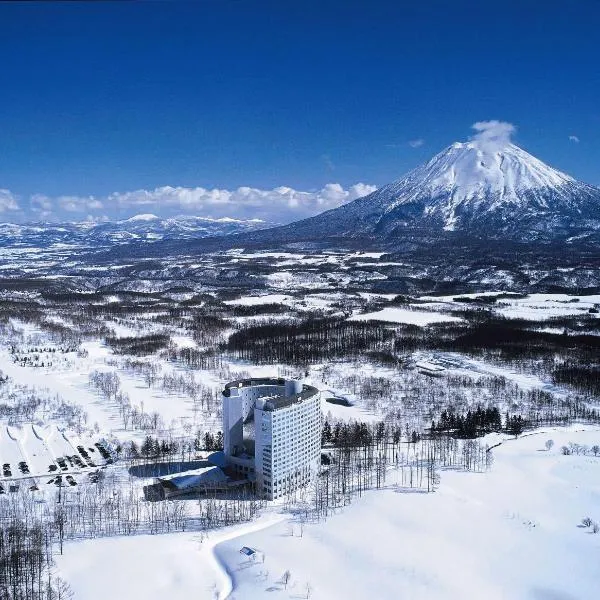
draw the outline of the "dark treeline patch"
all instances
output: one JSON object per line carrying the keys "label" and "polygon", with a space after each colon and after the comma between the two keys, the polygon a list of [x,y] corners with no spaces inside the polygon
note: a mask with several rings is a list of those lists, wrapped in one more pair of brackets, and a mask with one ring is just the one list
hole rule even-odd
{"label": "dark treeline patch", "polygon": [[[135,459],[140,458],[158,460],[164,460],[182,453],[185,457],[186,450],[186,445],[179,442],[173,439],[164,439],[154,438],[150,435],[147,435],[139,447],[134,441],[129,442],[128,452],[131,457]],[[222,450],[223,446],[223,435],[220,430],[214,434],[208,431],[203,435],[198,431],[193,444],[193,448],[195,452],[204,451],[213,451]],[[192,448],[187,448],[189,452]]]}
{"label": "dark treeline patch", "polygon": [[553,351],[565,349],[583,349],[596,350],[600,349],[600,337],[592,335],[558,335],[551,333],[522,328],[526,322],[529,326],[531,323],[518,320],[505,320],[492,318],[485,322],[473,325],[469,331],[455,338],[450,344],[455,350],[484,349],[491,349],[500,350],[508,354],[519,355],[523,354],[532,355],[537,354],[542,355]]}
{"label": "dark treeline patch", "polygon": [[194,340],[201,347],[214,347],[222,343],[224,339],[224,332],[232,326],[226,320],[214,314],[195,315],[189,329]]}
{"label": "dark treeline patch", "polygon": [[[240,298],[244,294],[249,292],[246,288],[236,287],[229,287],[224,289],[218,289],[218,297],[220,301],[227,301],[236,300]],[[211,297],[212,301],[215,299]]]}
{"label": "dark treeline patch", "polygon": [[255,316],[273,314],[281,314],[290,312],[290,308],[281,304],[273,303],[268,304],[246,305],[234,305],[229,307],[233,316],[244,316],[242,317],[251,316]]}
{"label": "dark treeline patch", "polygon": [[269,364],[280,362],[291,364],[307,364],[327,359],[360,355],[368,351],[381,351],[389,350],[395,336],[393,329],[381,325],[362,322],[350,322],[337,318],[308,320],[297,323],[284,323],[257,325],[232,333],[225,348],[237,358],[254,361],[260,364]]}
{"label": "dark treeline patch", "polygon": [[565,334],[558,334],[534,329],[540,327],[540,322],[521,319],[509,319],[497,316],[486,310],[469,310],[459,313],[465,319],[464,323],[439,324],[425,328],[403,326],[397,328],[394,349],[398,353],[405,353],[417,350],[441,350],[465,353],[482,358],[496,357],[508,361],[523,359],[546,359],[551,362],[557,357],[575,354],[582,359],[588,360],[597,356],[600,349],[600,336],[578,332],[584,330],[585,323],[590,322],[594,327],[598,325],[593,319],[575,317],[569,322],[582,328],[567,333],[568,319],[562,317],[556,321],[552,320],[544,321],[545,325],[556,327],[564,326]]}
{"label": "dark treeline patch", "polygon": [[[380,364],[401,364],[406,355],[417,350],[439,350],[465,353],[482,359],[497,358],[508,361],[542,359],[551,364],[559,357],[576,353],[578,357],[587,360],[597,355],[600,348],[600,336],[579,333],[559,334],[535,330],[541,324],[536,321],[498,317],[486,309],[468,309],[459,313],[466,321],[431,325],[427,327],[379,322],[351,322],[339,317],[315,317],[301,321],[275,322],[249,326],[233,333],[224,348],[236,357],[264,364],[283,362],[289,364],[307,364],[325,359],[350,358],[362,355]],[[562,317],[558,321],[561,325],[569,321]],[[581,317],[575,317],[572,323],[582,321]],[[555,326],[554,321],[549,320],[544,323]]]}
{"label": "dark treeline patch", "polygon": [[59,304],[64,303],[70,304],[71,303],[82,302],[86,303],[93,302],[98,302],[104,300],[105,294],[101,292],[86,293],[74,291],[61,291],[43,290],[43,288],[40,292],[41,297],[46,301]]}
{"label": "dark treeline patch", "polygon": [[388,351],[368,351],[365,356],[373,363],[385,366],[398,368],[404,363],[403,358],[400,357]]}
{"label": "dark treeline patch", "polygon": [[212,349],[204,350],[200,350],[195,348],[187,347],[178,348],[174,346],[170,346],[167,352],[168,360],[181,362],[190,367],[197,369],[214,369],[222,367],[223,363],[223,358],[220,353]]}
{"label": "dark treeline patch", "polygon": [[53,574],[52,539],[49,528],[39,523],[32,523],[31,519],[23,520],[13,519],[0,525],[0,598],[8,600],[51,600],[72,597],[67,585]]}
{"label": "dark treeline patch", "polygon": [[[449,433],[460,438],[474,438],[488,433],[501,431],[503,426],[502,421],[502,417],[497,407],[492,407],[484,408],[479,406],[473,411],[469,411],[465,414],[456,414],[453,410],[443,411],[438,421],[432,421],[431,428],[432,435],[439,433]],[[512,422],[507,415],[506,427],[508,428],[520,422]]]}
{"label": "dark treeline patch", "polygon": [[0,317],[6,323],[10,318],[30,322],[41,322],[43,319],[42,307],[38,303],[33,301],[21,302],[3,300],[5,301],[0,301]]}
{"label": "dark treeline patch", "polygon": [[53,279],[43,278],[34,278],[21,277],[17,278],[0,278],[0,290],[11,291],[38,291],[52,289],[60,289],[63,285],[63,283]]}
{"label": "dark treeline patch", "polygon": [[578,364],[572,361],[569,361],[564,364],[556,368],[552,373],[553,381],[558,384],[566,384],[574,388],[579,391],[597,396],[600,396],[600,365],[584,365]]}
{"label": "dark treeline patch", "polygon": [[151,335],[136,337],[109,337],[105,339],[107,345],[111,346],[116,353],[121,354],[129,354],[137,356],[152,354],[167,347],[171,338],[164,334],[153,334]]}
{"label": "dark treeline patch", "polygon": [[457,296],[453,298],[453,301],[458,303],[473,304],[493,304],[496,302],[496,298],[493,296],[481,296],[474,298]]}

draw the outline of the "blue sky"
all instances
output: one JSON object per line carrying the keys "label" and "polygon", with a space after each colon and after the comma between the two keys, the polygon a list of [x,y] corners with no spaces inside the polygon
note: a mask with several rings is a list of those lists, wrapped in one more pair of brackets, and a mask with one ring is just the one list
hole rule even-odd
{"label": "blue sky", "polygon": [[587,182],[600,185],[600,74],[597,35],[600,24],[600,3],[594,0],[576,2],[525,0],[494,3],[456,1],[406,2],[362,1],[277,2],[207,1],[190,2],[0,3],[0,180],[0,219],[125,217],[138,212],[248,216],[255,207],[272,206],[277,220],[298,217],[337,204],[395,179],[454,141],[468,139],[475,121],[499,119],[517,126],[516,142],[549,164]]}

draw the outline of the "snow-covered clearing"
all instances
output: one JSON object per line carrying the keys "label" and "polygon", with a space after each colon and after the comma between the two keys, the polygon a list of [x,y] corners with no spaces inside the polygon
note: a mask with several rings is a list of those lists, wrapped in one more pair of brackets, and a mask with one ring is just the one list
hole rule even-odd
{"label": "snow-covered clearing", "polygon": [[[584,515],[600,520],[600,458],[561,455],[559,448],[570,441],[590,444],[600,442],[599,428],[578,431],[558,430],[509,441],[495,449],[496,463],[487,475],[444,471],[440,488],[434,494],[406,493],[396,488],[370,492],[327,522],[305,525],[295,524],[293,537],[288,524],[282,524],[217,546],[217,555],[234,578],[234,597],[246,600],[275,597],[286,598],[306,597],[307,585],[312,589],[311,598],[363,599],[368,598],[426,598],[453,599],[476,598],[497,599],[596,599],[598,587],[597,555],[600,548],[600,536],[578,526]],[[258,549],[266,555],[265,564],[253,564],[238,553],[243,544]],[[286,591],[280,577],[289,569],[292,578]],[[553,451],[544,450],[544,442],[551,437],[556,442]]]}
{"label": "snow-covered clearing", "polygon": [[382,415],[373,411],[369,411],[364,407],[355,405],[349,406],[334,404],[322,399],[322,412],[324,419],[330,422],[337,420],[367,422],[376,422],[381,421]]}
{"label": "snow-covered clearing", "polygon": [[387,307],[379,311],[363,314],[356,314],[349,318],[350,321],[380,321],[409,324],[413,325],[424,326],[436,323],[461,321],[458,317],[433,312],[421,311],[403,308],[391,307]]}
{"label": "snow-covered clearing", "polygon": [[180,348],[197,348],[197,343],[190,336],[180,335],[171,336],[171,343]]}
{"label": "snow-covered clearing", "polygon": [[187,600],[191,598],[213,600],[217,598],[224,599],[232,590],[233,579],[215,556],[215,546],[228,540],[266,528],[282,521],[284,517],[273,511],[253,522],[206,533],[196,532],[97,539],[73,542],[66,545],[63,556],[57,557],[58,567],[74,592],[75,600],[105,600],[110,597],[131,599],[160,600],[167,598],[174,600]]}
{"label": "snow-covered clearing", "polygon": [[418,299],[430,306],[434,303],[441,307],[454,308],[466,305],[462,302],[457,302],[456,299],[468,299],[473,300],[477,298],[492,297],[502,295],[497,301],[486,306],[498,314],[513,319],[522,319],[542,321],[557,317],[580,316],[590,314],[589,310],[595,310],[600,304],[600,295],[573,295],[544,293],[530,294],[523,298],[515,294],[513,298],[503,292],[481,292],[483,293],[462,294],[454,296],[424,296]]}
{"label": "snow-covered clearing", "polygon": [[94,348],[87,359],[75,359],[70,362],[68,368],[39,368],[25,367],[13,362],[10,355],[6,349],[0,347],[0,369],[16,383],[48,391],[53,394],[57,394],[66,401],[80,407],[84,408],[88,415],[88,424],[98,423],[100,428],[104,431],[109,431],[118,426],[118,416],[114,407],[100,401],[88,385],[88,375],[93,366],[105,356],[105,349],[97,345],[88,344],[87,347]]}
{"label": "snow-covered clearing", "polygon": [[[0,347],[0,371],[9,376],[14,385],[21,385],[50,396],[56,396],[70,404],[82,408],[87,414],[87,420],[81,427],[94,428],[97,423],[98,431],[116,436],[122,441],[143,439],[147,432],[142,430],[125,429],[116,400],[103,397],[99,391],[90,385],[89,376],[94,371],[118,373],[121,391],[126,394],[132,407],[146,414],[158,413],[163,427],[168,427],[173,435],[181,434],[183,428],[194,421],[204,429],[220,429],[220,421],[215,413],[210,415],[197,410],[191,397],[177,389],[165,390],[157,383],[150,388],[142,375],[124,367],[120,358],[112,353],[110,348],[98,341],[81,343],[82,355],[72,352],[68,354],[56,353],[52,355],[52,366],[34,367],[14,362],[8,348]],[[163,360],[153,359],[153,363],[160,369],[160,374],[172,376],[190,374],[189,369]],[[218,387],[222,384],[209,371],[193,370],[195,380],[211,387]],[[193,340],[188,336],[179,336],[174,342],[181,347],[194,345]],[[49,424],[44,414],[44,424]]]}
{"label": "snow-covered clearing", "polygon": [[543,379],[537,374],[519,372],[513,368],[484,361],[455,352],[446,352],[437,351],[433,352],[416,352],[412,358],[417,361],[430,361],[435,365],[445,366],[450,373],[466,375],[472,377],[476,377],[480,375],[493,375],[503,377],[513,382],[525,391],[540,389],[560,397],[565,397],[569,393],[567,389]]}
{"label": "snow-covered clearing", "polygon": [[544,320],[556,317],[562,317],[576,315],[586,315],[600,303],[600,295],[584,296],[571,296],[564,294],[533,294],[524,299],[515,299],[503,300],[497,312],[508,318],[519,318],[533,320]]}
{"label": "snow-covered clearing", "polygon": [[139,599],[150,600],[204,598],[214,600],[213,591],[217,582],[215,572],[208,560],[204,561],[199,560],[202,540],[200,533],[169,534],[154,536],[149,535],[88,540],[70,543],[65,546],[64,555],[56,559],[64,580],[68,581],[76,600],[104,600],[108,598]]}
{"label": "snow-covered clearing", "polygon": [[[66,544],[64,556],[57,558],[59,570],[72,587],[76,600],[104,600],[111,597],[178,600],[227,598],[241,600],[305,598],[309,585],[312,599],[418,598],[445,599],[485,598],[489,600],[591,600],[597,598],[598,582],[597,557],[600,550],[600,536],[579,525],[584,516],[600,522],[600,457],[561,454],[560,447],[572,442],[589,446],[600,442],[600,427],[543,430],[505,441],[494,450],[495,463],[488,474],[444,471],[440,487],[435,493],[413,493],[394,484],[394,475],[388,478],[386,489],[369,492],[324,522],[301,524],[289,517],[281,522],[280,508],[273,505],[255,522],[210,533],[205,539],[197,533],[88,540]],[[243,545],[259,550],[259,559],[252,560],[238,552]],[[287,570],[291,576],[286,590],[281,578]],[[544,448],[547,439],[555,440],[550,452]]]}
{"label": "snow-covered clearing", "polygon": [[266,294],[268,295],[242,297],[234,300],[225,301],[224,304],[228,305],[255,306],[266,304],[281,304],[288,303],[292,298],[291,296],[280,294]]}

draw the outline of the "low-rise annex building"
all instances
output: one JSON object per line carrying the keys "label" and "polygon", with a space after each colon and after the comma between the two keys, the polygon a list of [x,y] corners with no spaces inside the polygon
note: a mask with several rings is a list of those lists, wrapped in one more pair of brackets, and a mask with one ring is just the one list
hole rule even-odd
{"label": "low-rise annex building", "polygon": [[223,391],[223,416],[224,450],[228,466],[239,473],[255,479],[257,494],[268,499],[275,499],[308,483],[317,471],[320,459],[322,418],[320,393],[318,389],[296,380],[280,378],[251,378],[228,383]]}

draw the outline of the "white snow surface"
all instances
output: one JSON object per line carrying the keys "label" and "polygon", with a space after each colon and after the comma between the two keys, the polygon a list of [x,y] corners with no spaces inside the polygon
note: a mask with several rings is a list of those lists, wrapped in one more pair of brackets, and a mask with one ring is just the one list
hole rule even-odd
{"label": "white snow surface", "polygon": [[[506,442],[496,450],[497,463],[488,474],[444,472],[440,489],[434,494],[410,493],[394,486],[382,491],[374,491],[325,523],[305,525],[301,538],[298,524],[294,536],[286,535],[287,526],[281,525],[216,546],[217,556],[234,579],[234,597],[254,600],[271,597],[276,588],[283,598],[299,598],[310,583],[313,598],[339,598],[354,600],[369,598],[494,599],[591,599],[597,597],[596,553],[600,550],[600,538],[577,526],[584,514],[596,511],[600,497],[600,459],[560,455],[559,445],[571,441],[588,444],[600,439],[599,429],[582,432],[555,431]],[[243,544],[265,552],[265,564],[253,566],[238,554]],[[286,592],[278,581],[285,570],[290,570],[293,578]],[[552,436],[557,444],[551,452],[544,451],[544,442]],[[268,569],[267,580],[258,574]]]}
{"label": "white snow surface", "polygon": [[[499,314],[508,318],[542,321],[557,317],[590,315],[589,310],[600,308],[600,295],[571,295],[559,293],[533,293],[524,298],[516,297],[503,297],[493,304],[489,304],[489,308]],[[455,298],[468,298],[473,299],[486,296],[497,296],[504,292],[481,292],[483,293],[461,294],[453,296],[422,296],[418,300],[426,302],[423,306],[442,308],[446,305],[455,308],[461,304],[455,302]],[[597,317],[600,313],[593,313]]]}
{"label": "white snow surface", "polygon": [[[327,520],[302,526],[290,516],[282,522],[281,507],[274,504],[260,520],[212,533],[202,542],[199,534],[191,533],[89,540],[66,544],[64,556],[57,557],[59,571],[71,586],[78,600],[104,600],[108,598],[143,598],[147,600],[229,599],[246,600],[306,598],[306,585],[310,585],[312,600],[363,600],[367,598],[425,598],[435,600],[463,600],[470,597],[491,600],[595,600],[598,596],[597,556],[600,551],[600,536],[578,525],[584,516],[600,521],[600,457],[561,454],[560,447],[571,442],[590,445],[600,442],[600,428],[587,426],[537,431],[515,440],[506,438],[494,451],[495,463],[488,473],[443,472],[440,488],[434,493],[413,493],[397,484],[393,472],[388,478],[385,489],[370,491]],[[239,552],[243,545],[256,549],[260,558],[253,561]],[[286,590],[280,578],[287,569],[292,576]],[[548,452],[544,446],[547,439],[554,439],[554,448]]]}
{"label": "white snow surface", "polygon": [[[454,143],[425,164],[410,172],[407,176],[387,188],[398,198],[386,206],[385,212],[389,213],[399,206],[411,203],[423,197],[429,197],[432,201],[425,206],[426,215],[441,214],[447,230],[455,229],[459,213],[466,211],[477,211],[482,208],[491,211],[510,205],[517,207],[523,204],[523,192],[562,188],[576,180],[563,173],[550,167],[530,154],[513,144],[509,144],[501,148],[490,148],[472,141],[463,143]],[[541,195],[538,208],[547,208]],[[436,200],[442,196],[447,199],[441,203]]]}
{"label": "white snow surface", "polygon": [[550,167],[530,154],[513,144],[509,144],[500,149],[488,149],[475,142],[457,142],[436,156],[421,168],[421,177],[424,185],[434,194],[440,191],[452,190],[457,192],[456,198],[466,199],[484,192],[490,194],[497,194],[504,197],[515,197],[517,191],[546,187],[552,187],[575,181],[570,176]]}
{"label": "white snow surface", "polygon": [[160,218],[159,217],[153,214],[147,213],[149,214],[139,214],[131,217],[123,221],[125,223],[140,222],[144,222],[157,220]]}
{"label": "white snow surface", "polygon": [[255,306],[266,304],[282,304],[292,300],[292,296],[281,294],[266,294],[268,295],[242,297],[237,299],[222,302],[226,305]]}
{"label": "white snow surface", "polygon": [[356,314],[349,318],[350,321],[380,321],[409,324],[423,326],[435,323],[461,321],[459,317],[432,312],[414,310],[410,310],[405,308],[387,307],[379,311],[362,314]]}

